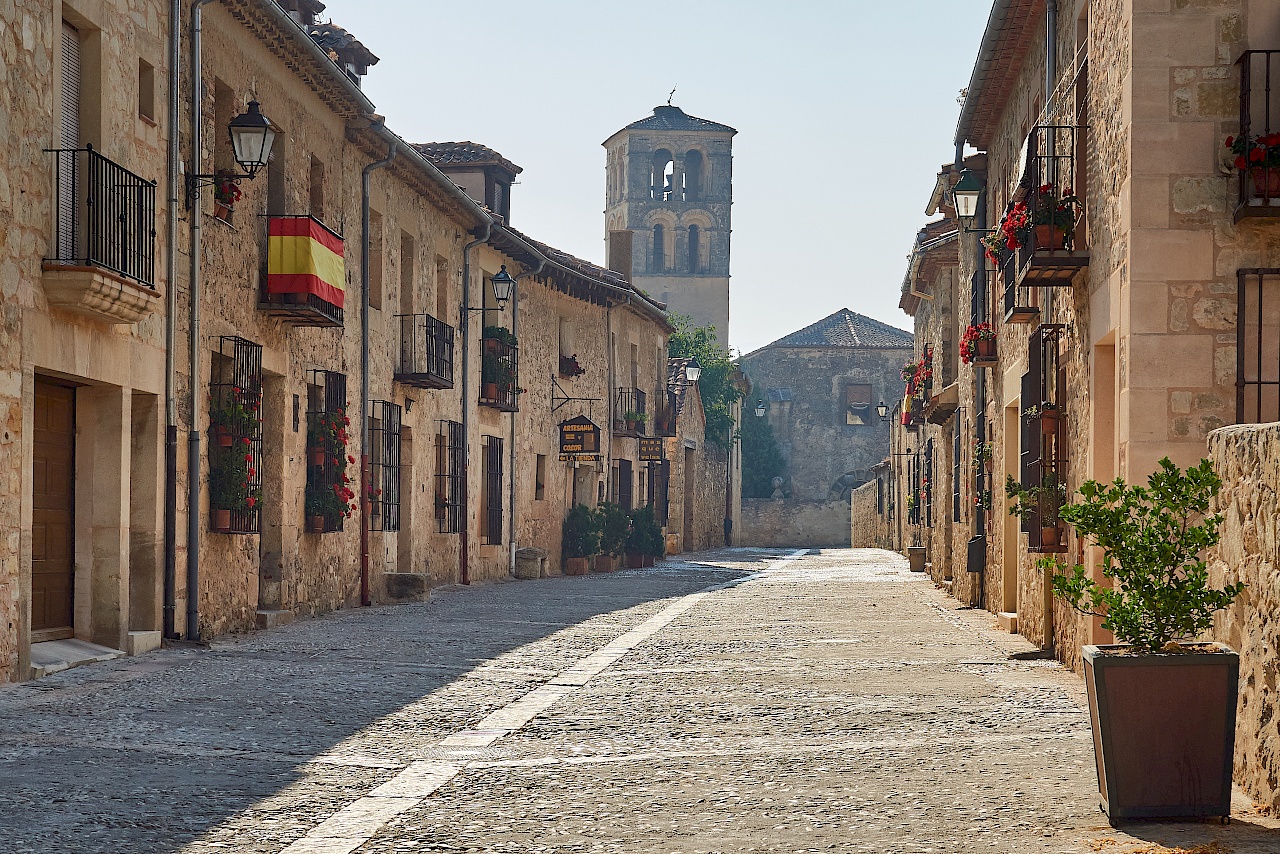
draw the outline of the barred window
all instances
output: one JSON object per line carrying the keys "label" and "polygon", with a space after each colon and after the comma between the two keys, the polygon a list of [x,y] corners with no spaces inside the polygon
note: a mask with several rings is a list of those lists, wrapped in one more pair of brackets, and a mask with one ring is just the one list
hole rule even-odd
{"label": "barred window", "polygon": [[844,424],[849,425],[866,425],[872,423],[871,414],[871,386],[867,384],[859,384],[847,383],[844,388]]}

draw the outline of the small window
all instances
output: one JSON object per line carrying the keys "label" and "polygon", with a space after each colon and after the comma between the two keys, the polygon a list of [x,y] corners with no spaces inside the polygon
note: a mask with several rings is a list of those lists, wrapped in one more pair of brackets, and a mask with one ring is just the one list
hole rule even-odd
{"label": "small window", "polygon": [[697,273],[701,272],[701,267],[700,260],[701,256],[700,243],[700,231],[698,225],[689,225],[688,230],[687,248],[688,250],[688,269],[690,273]]}
{"label": "small window", "polygon": [[844,395],[845,425],[866,425],[871,423],[871,386],[867,384],[851,384],[845,384]]}
{"label": "small window", "polygon": [[138,116],[154,124],[155,118],[155,76],[154,67],[143,59],[139,59],[138,82]]}
{"label": "small window", "polygon": [[656,272],[665,270],[667,266],[666,261],[665,232],[663,225],[659,224],[655,224],[653,228],[653,237],[651,269]]}
{"label": "small window", "polygon": [[536,457],[534,491],[534,500],[541,501],[546,499],[546,476],[547,468],[546,464],[547,456],[539,453]]}

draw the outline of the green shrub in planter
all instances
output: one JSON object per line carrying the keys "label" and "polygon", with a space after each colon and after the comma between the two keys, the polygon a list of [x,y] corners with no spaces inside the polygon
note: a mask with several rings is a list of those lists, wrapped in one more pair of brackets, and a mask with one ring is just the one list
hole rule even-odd
{"label": "green shrub in planter", "polygon": [[618,504],[605,502],[598,507],[595,512],[596,525],[599,532],[599,552],[617,558],[625,553],[632,522],[627,514]]}
{"label": "green shrub in planter", "polygon": [[658,558],[665,555],[665,543],[660,526],[657,522],[652,505],[645,505],[630,512],[631,531],[628,537],[626,547],[627,552]]}
{"label": "green shrub in planter", "polygon": [[591,509],[578,503],[568,513],[563,524],[563,554],[565,558],[585,558],[596,554],[599,548],[599,532],[596,515]]}

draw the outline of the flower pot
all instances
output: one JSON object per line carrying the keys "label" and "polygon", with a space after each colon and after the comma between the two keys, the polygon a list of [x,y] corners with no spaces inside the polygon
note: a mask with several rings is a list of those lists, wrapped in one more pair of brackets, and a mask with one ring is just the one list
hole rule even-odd
{"label": "flower pot", "polygon": [[1196,644],[1197,653],[1116,654],[1125,649],[1124,645],[1084,646],[1082,658],[1089,703],[1102,808],[1112,823],[1125,818],[1229,816],[1239,669],[1239,656],[1223,643]]}
{"label": "flower pot", "polygon": [[1040,419],[1040,425],[1042,434],[1047,435],[1052,435],[1056,434],[1058,425],[1058,413],[1053,410],[1041,412]]}
{"label": "flower pot", "polygon": [[614,558],[610,555],[596,555],[593,560],[592,571],[599,573],[609,573],[615,571]]}
{"label": "flower pot", "polygon": [[498,385],[495,383],[482,383],[481,395],[485,400],[496,401],[498,398]]}
{"label": "flower pot", "polygon": [[1272,168],[1268,169],[1256,168],[1250,171],[1250,177],[1253,187],[1253,195],[1268,198],[1280,198],[1280,168]]}
{"label": "flower pot", "polygon": [[232,215],[233,209],[230,205],[215,201],[214,206],[213,216],[224,221],[229,223]]}
{"label": "flower pot", "polygon": [[633,569],[642,568],[644,565],[644,559],[642,554],[632,552],[628,552],[626,555],[626,567],[629,569]]}
{"label": "flower pot", "polygon": [[225,533],[230,531],[231,527],[231,510],[215,508],[211,512],[212,519],[211,522],[212,529],[216,532]]}
{"label": "flower pot", "polygon": [[219,447],[224,449],[232,447],[234,441],[234,437],[229,428],[225,426],[215,426],[213,429],[215,439]]}
{"label": "flower pot", "polygon": [[565,568],[564,573],[567,575],[587,575],[589,572],[590,558],[584,557],[578,558],[567,558],[565,561]]}
{"label": "flower pot", "polygon": [[325,450],[321,447],[310,447],[308,451],[309,464],[313,466],[322,466],[325,462]]}
{"label": "flower pot", "polygon": [[646,554],[642,556],[643,562],[643,567],[654,567],[656,562],[656,557],[650,554]]}
{"label": "flower pot", "polygon": [[922,546],[912,546],[907,549],[911,572],[925,572],[925,557],[926,549]]}
{"label": "flower pot", "polygon": [[321,515],[315,516],[306,516],[306,531],[309,533],[323,533],[325,526],[325,517]]}
{"label": "flower pot", "polygon": [[501,345],[501,342],[494,338],[483,338],[482,341],[483,353],[495,355],[497,354]]}
{"label": "flower pot", "polygon": [[1054,547],[1062,545],[1062,528],[1058,526],[1041,527],[1040,532],[1040,543],[1042,547]]}
{"label": "flower pot", "polygon": [[1035,225],[1035,248],[1039,249],[1060,250],[1065,247],[1065,233],[1060,227],[1050,224]]}
{"label": "flower pot", "polygon": [[996,351],[996,343],[995,339],[980,339],[975,342],[975,347],[976,357],[980,359],[994,359]]}
{"label": "flower pot", "polygon": [[626,427],[627,432],[635,432],[636,428],[638,422],[631,420],[625,421]]}

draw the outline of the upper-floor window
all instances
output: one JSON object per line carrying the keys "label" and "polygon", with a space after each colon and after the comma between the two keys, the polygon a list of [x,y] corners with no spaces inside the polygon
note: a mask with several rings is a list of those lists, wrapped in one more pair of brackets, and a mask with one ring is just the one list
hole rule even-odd
{"label": "upper-floor window", "polygon": [[844,387],[844,416],[846,425],[866,425],[871,423],[871,386],[867,384],[846,383]]}
{"label": "upper-floor window", "polygon": [[673,184],[674,174],[674,159],[671,152],[666,149],[660,149],[654,152],[652,160],[650,186],[651,184],[651,199],[668,201],[673,198],[675,188]]}
{"label": "upper-floor window", "polygon": [[698,225],[690,225],[688,228],[687,245],[688,255],[688,271],[691,273],[697,273],[702,272],[701,265],[701,233]]}
{"label": "upper-floor window", "polygon": [[655,224],[653,228],[653,239],[651,269],[655,271],[661,271],[667,269],[666,256],[666,238],[664,226],[661,224]]}
{"label": "upper-floor window", "polygon": [[696,201],[701,199],[703,193],[704,173],[704,162],[702,152],[695,150],[691,150],[685,155],[682,174],[683,194],[683,201]]}

